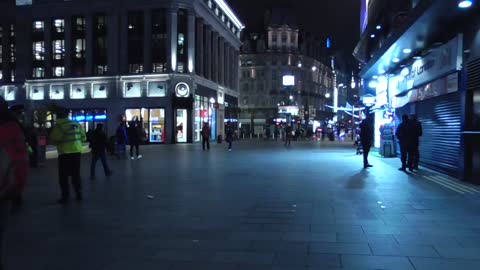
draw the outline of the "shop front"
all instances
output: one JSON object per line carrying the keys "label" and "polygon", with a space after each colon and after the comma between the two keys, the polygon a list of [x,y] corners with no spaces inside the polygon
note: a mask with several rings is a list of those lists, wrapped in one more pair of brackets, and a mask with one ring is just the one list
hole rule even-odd
{"label": "shop front", "polygon": [[165,143],[166,130],[165,121],[165,108],[130,108],[125,110],[125,120],[128,125],[136,121],[141,123],[142,131],[143,138],[141,138],[144,143]]}

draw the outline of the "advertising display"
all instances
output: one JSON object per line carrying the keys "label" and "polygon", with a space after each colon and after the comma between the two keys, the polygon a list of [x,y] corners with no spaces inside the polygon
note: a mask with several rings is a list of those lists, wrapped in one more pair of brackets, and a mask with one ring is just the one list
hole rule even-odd
{"label": "advertising display", "polygon": [[282,83],[283,81],[283,86],[295,86],[295,77],[292,75],[287,75],[283,76]]}
{"label": "advertising display", "polygon": [[279,109],[279,113],[282,114],[291,114],[293,116],[298,116],[299,114],[299,107],[297,106],[280,106]]}

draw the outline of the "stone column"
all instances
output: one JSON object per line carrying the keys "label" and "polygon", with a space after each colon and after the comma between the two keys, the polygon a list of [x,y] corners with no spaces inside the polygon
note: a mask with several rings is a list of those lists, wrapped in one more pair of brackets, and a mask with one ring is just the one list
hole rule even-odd
{"label": "stone column", "polygon": [[204,28],[203,19],[198,18],[197,21],[197,34],[196,32],[197,40],[196,63],[196,73],[197,75],[205,77],[204,68],[205,55],[204,54]]}
{"label": "stone column", "polygon": [[218,33],[213,31],[212,36],[212,79],[213,81],[218,83],[219,81],[219,75],[218,71],[219,69],[218,65],[219,57],[219,42]]}
{"label": "stone column", "polygon": [[298,38],[298,33],[299,32],[295,31],[293,41],[294,39],[294,44],[295,50],[298,50],[299,49]]}
{"label": "stone column", "polygon": [[219,45],[218,73],[219,78],[218,82],[222,85],[225,85],[225,57],[226,59],[225,50],[225,42],[223,37],[219,37],[218,41]]}
{"label": "stone column", "polygon": [[127,74],[129,70],[128,63],[129,63],[128,58],[128,13],[123,11],[120,15],[119,24],[119,33],[120,37],[119,48],[119,70],[120,74]]}
{"label": "stone column", "polygon": [[152,73],[152,11],[150,10],[145,10],[144,13],[144,45],[143,52],[144,50],[143,61],[143,69],[144,73]]}
{"label": "stone column", "polygon": [[44,23],[44,30],[45,58],[44,56],[45,62],[44,60],[45,66],[45,78],[51,78],[52,76],[52,57],[53,57],[52,53],[53,49],[52,42],[52,22],[50,19],[46,19]]}
{"label": "stone column", "polygon": [[175,72],[177,68],[177,53],[178,31],[178,11],[176,8],[172,8],[167,11],[167,67],[169,72]]}
{"label": "stone column", "polygon": [[188,39],[187,37],[188,55],[188,61],[187,65],[189,74],[190,73],[194,73],[196,64],[195,49],[196,26],[195,21],[195,15],[193,14],[188,14],[187,23]]}
{"label": "stone column", "polygon": [[66,16],[65,19],[65,34],[64,32],[65,40],[65,57],[64,61],[65,71],[65,77],[69,77],[71,76],[72,66],[72,60],[74,56],[75,50],[75,44],[72,44],[72,33],[73,29],[72,22],[72,17],[70,16]]}
{"label": "stone column", "polygon": [[291,31],[287,31],[287,50],[290,51],[292,50],[292,33]]}
{"label": "stone column", "polygon": [[107,74],[111,76],[115,75],[119,73],[119,59],[121,44],[118,42],[119,38],[119,32],[128,28],[124,28],[120,29],[119,24],[120,17],[116,13],[112,13],[107,15],[106,19],[107,29],[107,37],[106,44],[108,49],[107,52],[107,63],[108,65]]}
{"label": "stone column", "polygon": [[94,24],[93,17],[91,14],[87,14],[85,18],[86,22],[86,33],[85,40],[86,44],[85,61],[85,74],[88,76],[93,75],[94,55],[94,30],[95,26]]}
{"label": "stone column", "polygon": [[212,36],[211,29],[209,25],[205,25],[205,45],[206,43],[205,49],[205,53],[203,57],[205,63],[204,68],[204,73],[206,78],[212,81]]}
{"label": "stone column", "polygon": [[281,50],[282,46],[282,38],[283,32],[279,31],[277,31],[277,45],[276,49],[279,50]]}
{"label": "stone column", "polygon": [[271,49],[269,50],[273,49],[272,42],[273,44],[273,34],[271,30],[269,30],[268,33],[268,49]]}
{"label": "stone column", "polygon": [[235,50],[234,57],[234,90],[239,91],[239,70],[240,72],[239,65],[239,51],[237,50]]}

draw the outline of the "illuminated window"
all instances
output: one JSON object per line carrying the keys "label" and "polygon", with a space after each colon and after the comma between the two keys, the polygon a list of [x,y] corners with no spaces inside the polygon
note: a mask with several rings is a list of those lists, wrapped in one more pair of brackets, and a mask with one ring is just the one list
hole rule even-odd
{"label": "illuminated window", "polygon": [[98,75],[103,75],[107,74],[108,68],[108,66],[106,65],[97,65],[95,70],[95,74]]}
{"label": "illuminated window", "polygon": [[105,84],[93,84],[92,91],[92,97],[95,98],[107,98],[107,85]]}
{"label": "illuminated window", "polygon": [[53,49],[53,59],[56,60],[63,60],[65,55],[65,47],[64,40],[55,40],[53,41],[52,42],[53,46],[52,51]]}
{"label": "illuminated window", "polygon": [[80,59],[85,58],[85,52],[86,46],[85,39],[76,39],[75,42],[75,58]]}
{"label": "illuminated window", "polygon": [[166,63],[153,63],[152,71],[155,73],[161,73],[166,72],[166,65],[167,67]]}
{"label": "illuminated window", "polygon": [[16,47],[14,43],[11,43],[10,46],[10,61],[11,63],[15,63],[16,59]]}
{"label": "illuminated window", "polygon": [[141,64],[129,64],[129,73],[138,74],[138,73],[142,73],[143,71],[143,65]]}
{"label": "illuminated window", "polygon": [[53,22],[53,26],[54,32],[59,33],[63,33],[65,29],[65,23],[63,19],[54,19]]}
{"label": "illuminated window", "polygon": [[65,68],[62,66],[56,66],[58,67],[53,67],[53,76],[56,77],[64,77],[65,73]]}
{"label": "illuminated window", "polygon": [[45,74],[45,69],[42,67],[35,67],[34,69],[33,67],[32,76],[34,78],[44,78]]}
{"label": "illuminated window", "polygon": [[63,85],[52,85],[50,91],[50,99],[55,100],[59,100],[64,99],[65,91],[65,86]]}
{"label": "illuminated window", "polygon": [[73,99],[85,99],[86,97],[86,86],[82,84],[83,85],[72,85],[70,94],[70,98]]}
{"label": "illuminated window", "polygon": [[43,100],[45,97],[45,87],[43,86],[32,86],[30,90],[29,97],[32,100]]}
{"label": "illuminated window", "polygon": [[149,82],[148,85],[148,96],[151,97],[165,97],[166,95],[166,89],[167,87],[166,82]]}
{"label": "illuminated window", "polygon": [[11,82],[15,82],[15,77],[16,73],[14,69],[12,69],[10,73],[11,73],[10,77],[11,75]]}
{"label": "illuminated window", "polygon": [[42,61],[44,60],[45,50],[45,45],[43,41],[38,41],[40,42],[33,42],[32,46],[33,52],[33,59],[37,61]]}
{"label": "illuminated window", "polygon": [[84,32],[85,30],[85,24],[86,26],[85,18],[83,17],[75,17],[74,19],[75,31],[80,32]]}
{"label": "illuminated window", "polygon": [[44,21],[34,21],[33,24],[33,31],[36,32],[43,32],[45,27]]}
{"label": "illuminated window", "polygon": [[124,97],[130,98],[141,97],[142,95],[142,90],[141,83],[139,82],[126,82],[124,86]]}

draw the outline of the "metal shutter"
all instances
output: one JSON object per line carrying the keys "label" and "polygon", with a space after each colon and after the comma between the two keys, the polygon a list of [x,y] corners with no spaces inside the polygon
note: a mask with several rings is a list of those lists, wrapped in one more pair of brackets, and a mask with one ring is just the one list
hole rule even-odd
{"label": "metal shutter", "polygon": [[456,92],[450,94],[416,103],[416,110],[419,121],[421,121],[423,129],[423,135],[420,140],[420,163],[424,166],[453,176],[458,177],[460,172],[459,163],[461,159],[461,103],[460,92]]}

